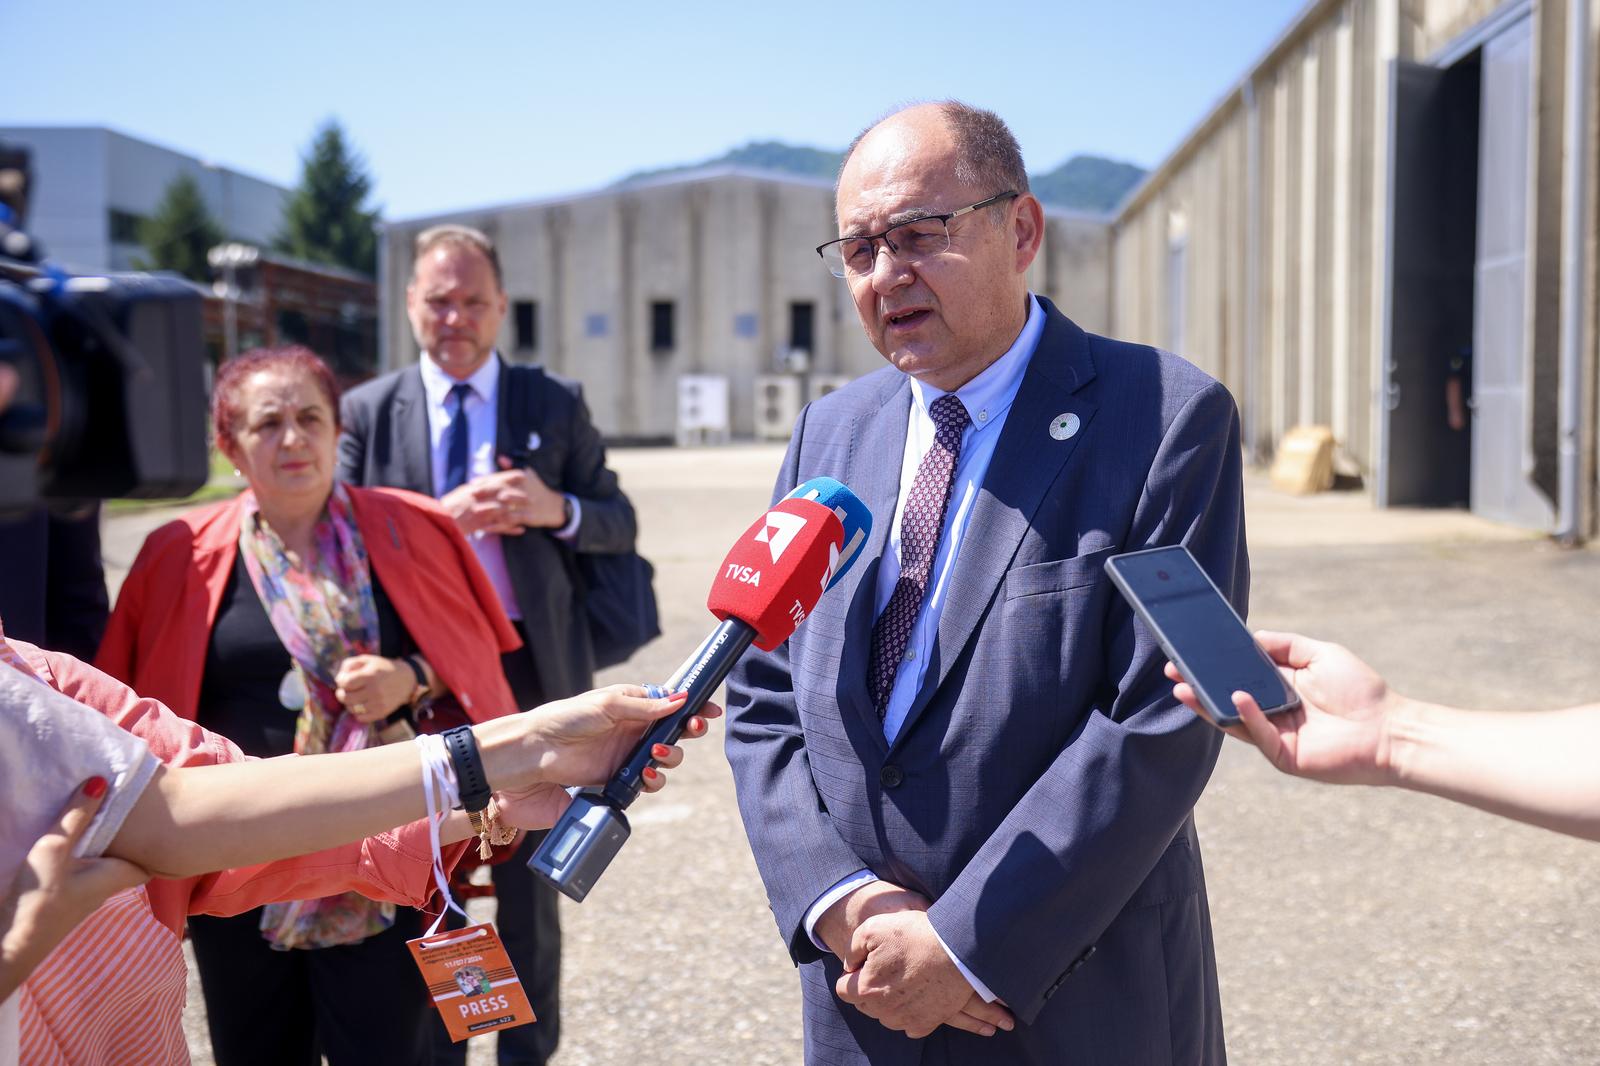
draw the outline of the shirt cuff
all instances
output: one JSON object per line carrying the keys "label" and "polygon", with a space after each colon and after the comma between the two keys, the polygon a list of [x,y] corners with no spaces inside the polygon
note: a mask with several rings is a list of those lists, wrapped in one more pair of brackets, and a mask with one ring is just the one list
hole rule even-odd
{"label": "shirt cuff", "polygon": [[570,494],[563,494],[565,499],[571,504],[572,513],[571,518],[563,527],[553,533],[555,537],[569,541],[575,537],[581,521],[581,503],[578,498]]}
{"label": "shirt cuff", "polygon": [[814,931],[815,926],[825,912],[837,901],[863,885],[878,880],[877,876],[867,869],[862,869],[842,879],[820,896],[807,911],[804,918],[804,928],[811,941],[820,951],[831,952],[830,948],[818,938]]}
{"label": "shirt cuff", "polygon": [[935,928],[934,933],[941,946],[962,975],[983,1000],[987,1003],[994,1003],[999,998],[979,979],[970,970],[942,939]]}

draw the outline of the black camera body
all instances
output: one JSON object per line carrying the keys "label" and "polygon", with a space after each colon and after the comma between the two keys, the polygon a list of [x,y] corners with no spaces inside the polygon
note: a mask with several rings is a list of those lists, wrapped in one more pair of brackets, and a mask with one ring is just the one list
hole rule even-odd
{"label": "black camera body", "polygon": [[41,263],[34,242],[8,222],[12,212],[0,202],[0,363],[10,364],[20,379],[15,395],[0,413],[0,515],[51,503],[122,497],[182,497],[197,491],[208,479],[206,356],[203,335],[203,289],[179,277],[143,274],[70,276]]}

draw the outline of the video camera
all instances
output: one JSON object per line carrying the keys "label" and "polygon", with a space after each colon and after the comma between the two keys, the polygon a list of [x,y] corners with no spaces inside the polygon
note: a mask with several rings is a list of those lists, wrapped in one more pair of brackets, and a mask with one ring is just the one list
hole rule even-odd
{"label": "video camera", "polygon": [[197,491],[208,478],[202,288],[178,277],[143,274],[71,276],[45,262],[41,248],[23,230],[29,178],[27,151],[0,143],[0,362],[12,366],[20,379],[16,393],[0,414],[0,515],[45,503],[123,497],[181,497]]}

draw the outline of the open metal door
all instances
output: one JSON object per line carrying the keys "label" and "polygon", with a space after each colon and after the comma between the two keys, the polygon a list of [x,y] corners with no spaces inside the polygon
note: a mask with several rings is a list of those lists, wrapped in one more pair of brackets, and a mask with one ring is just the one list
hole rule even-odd
{"label": "open metal door", "polygon": [[1476,324],[1473,369],[1473,457],[1472,510],[1480,515],[1532,529],[1551,530],[1556,516],[1551,501],[1533,485],[1528,350],[1528,240],[1530,156],[1533,132],[1533,21],[1526,18],[1486,43],[1482,52],[1482,101],[1480,189],[1477,253]]}
{"label": "open metal door", "polygon": [[1447,386],[1462,351],[1472,343],[1477,185],[1478,67],[1474,59],[1443,69],[1396,59],[1391,68],[1384,347],[1379,399],[1379,442],[1376,493],[1378,506],[1463,506],[1468,503],[1471,473],[1471,433],[1450,425]]}

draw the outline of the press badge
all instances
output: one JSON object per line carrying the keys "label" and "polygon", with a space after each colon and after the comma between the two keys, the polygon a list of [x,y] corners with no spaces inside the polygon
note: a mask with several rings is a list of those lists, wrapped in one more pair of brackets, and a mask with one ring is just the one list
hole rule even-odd
{"label": "press badge", "polygon": [[407,941],[420,970],[434,1006],[439,1010],[453,1042],[459,1042],[473,1036],[535,1022],[535,1014],[494,927],[487,923]]}

